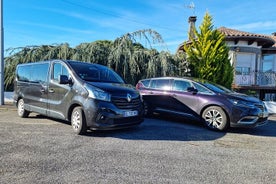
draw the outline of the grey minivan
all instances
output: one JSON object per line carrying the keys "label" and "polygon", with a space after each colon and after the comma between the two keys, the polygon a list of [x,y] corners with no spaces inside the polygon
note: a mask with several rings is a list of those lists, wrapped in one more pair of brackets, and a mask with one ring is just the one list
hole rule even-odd
{"label": "grey minivan", "polygon": [[140,80],[136,86],[143,98],[145,109],[145,114],[150,115],[155,112],[160,113],[166,113],[183,116],[204,122],[210,129],[217,130],[225,130],[229,127],[254,127],[266,123],[268,116],[268,112],[263,102],[257,98],[234,92],[219,85],[204,80],[192,78],[160,77],[162,78],[152,78]]}
{"label": "grey minivan", "polygon": [[139,93],[134,86],[125,83],[123,79],[115,72],[106,66],[84,62],[61,60],[52,60],[18,65],[16,71],[16,76],[14,86],[14,101],[18,109],[18,115],[21,117],[27,117],[31,111],[54,118],[70,121],[75,133],[80,134],[85,134],[87,129],[98,130],[106,130],[130,127],[140,124],[143,120],[143,105]]}

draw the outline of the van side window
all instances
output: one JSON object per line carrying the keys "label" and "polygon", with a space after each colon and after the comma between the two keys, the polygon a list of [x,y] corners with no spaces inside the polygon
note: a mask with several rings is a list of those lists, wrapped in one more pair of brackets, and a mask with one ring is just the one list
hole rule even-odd
{"label": "van side window", "polygon": [[32,82],[39,83],[43,83],[47,82],[48,70],[49,65],[48,63],[44,63],[42,64],[38,64],[32,65],[31,80]]}
{"label": "van side window", "polygon": [[49,64],[47,63],[44,63],[40,64],[33,64],[23,66],[19,66],[17,72],[17,77],[19,81],[27,82],[40,83],[45,83],[47,80],[48,68]]}
{"label": "van side window", "polygon": [[192,86],[190,82],[183,80],[174,80],[173,89],[175,91],[187,91],[187,88]]}
{"label": "van side window", "polygon": [[58,77],[61,75],[67,75],[69,78],[69,73],[67,69],[60,63],[54,63],[53,70],[53,79],[57,81],[58,81]]}
{"label": "van side window", "polygon": [[29,82],[31,78],[31,65],[27,65],[25,66],[19,66],[17,70],[17,79],[20,81],[25,82]]}

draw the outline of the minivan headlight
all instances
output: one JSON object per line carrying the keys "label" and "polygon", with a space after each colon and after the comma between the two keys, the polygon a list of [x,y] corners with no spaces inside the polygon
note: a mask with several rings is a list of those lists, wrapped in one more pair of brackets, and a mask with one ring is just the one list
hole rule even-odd
{"label": "minivan headlight", "polygon": [[108,93],[98,88],[94,87],[89,87],[88,89],[89,97],[95,99],[99,100],[106,101],[110,102],[111,100],[111,95]]}
{"label": "minivan headlight", "polygon": [[242,100],[232,99],[228,99],[231,103],[232,101],[233,106],[234,105],[245,107],[254,107],[254,104],[253,103]]}

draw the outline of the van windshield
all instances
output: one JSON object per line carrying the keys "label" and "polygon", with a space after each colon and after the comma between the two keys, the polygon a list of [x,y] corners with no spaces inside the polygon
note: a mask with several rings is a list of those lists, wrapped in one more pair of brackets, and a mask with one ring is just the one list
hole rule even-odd
{"label": "van windshield", "polygon": [[93,82],[97,82],[116,83],[124,83],[123,79],[115,72],[107,67],[101,65],[88,63],[82,62],[69,62],[76,74],[81,78],[86,81]]}

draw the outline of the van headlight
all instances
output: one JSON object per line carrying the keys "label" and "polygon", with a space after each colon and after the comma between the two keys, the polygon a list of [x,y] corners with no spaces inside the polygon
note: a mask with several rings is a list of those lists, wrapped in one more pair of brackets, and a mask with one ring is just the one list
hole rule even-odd
{"label": "van headlight", "polygon": [[88,97],[91,98],[99,100],[106,101],[110,102],[111,100],[111,95],[108,93],[98,88],[94,87],[89,87],[88,90]]}

